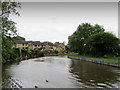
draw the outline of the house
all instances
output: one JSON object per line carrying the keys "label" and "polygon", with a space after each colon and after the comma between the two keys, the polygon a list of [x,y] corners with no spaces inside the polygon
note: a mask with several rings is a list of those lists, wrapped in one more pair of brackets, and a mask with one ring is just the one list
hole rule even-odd
{"label": "house", "polygon": [[54,50],[60,51],[64,51],[65,50],[65,46],[64,43],[55,42],[56,49]]}
{"label": "house", "polygon": [[33,41],[29,43],[29,48],[32,49],[39,49],[43,46],[40,45],[42,45],[40,41]]}
{"label": "house", "polygon": [[16,48],[25,49],[29,49],[27,48],[32,49],[36,49],[49,50],[55,50],[61,52],[59,51],[64,51],[65,50],[65,46],[64,43],[55,42],[54,45],[52,42],[48,42],[48,41],[42,43],[39,41],[18,41],[15,47]]}
{"label": "house", "polygon": [[39,41],[18,41],[15,47],[15,48],[26,49],[30,48],[31,49],[40,49],[41,47],[41,42]]}
{"label": "house", "polygon": [[50,42],[46,41],[47,42],[43,42],[42,45],[43,50],[53,50],[53,48],[54,44]]}
{"label": "house", "polygon": [[26,49],[30,46],[29,45],[27,41],[18,41],[15,47],[15,48]]}
{"label": "house", "polygon": [[65,46],[64,43],[55,42],[54,44],[50,42],[46,41],[47,42],[43,42],[42,45],[43,50],[50,50],[63,51],[65,50]]}

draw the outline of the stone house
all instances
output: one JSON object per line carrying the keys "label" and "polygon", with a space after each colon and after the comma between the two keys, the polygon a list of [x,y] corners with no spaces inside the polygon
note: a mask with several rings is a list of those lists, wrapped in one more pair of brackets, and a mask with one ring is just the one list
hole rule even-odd
{"label": "stone house", "polygon": [[64,43],[55,42],[54,44],[50,42],[43,42],[42,45],[43,50],[56,50],[60,52],[60,51],[64,51],[65,50],[65,46]]}
{"label": "stone house", "polygon": [[46,41],[48,42],[43,42],[42,45],[42,49],[45,50],[53,50],[53,45],[54,47],[53,43]]}
{"label": "stone house", "polygon": [[56,47],[56,49],[54,50],[60,51],[64,51],[65,50],[65,46],[64,43],[55,43]]}
{"label": "stone house", "polygon": [[15,48],[26,49],[30,48],[31,49],[37,49],[41,48],[41,44],[40,41],[18,41],[15,47]]}
{"label": "stone house", "polygon": [[15,47],[15,48],[26,49],[30,46],[29,45],[28,42],[24,41],[18,41]]}
{"label": "stone house", "polygon": [[26,49],[30,48],[31,49],[36,49],[49,50],[56,50],[60,52],[60,51],[64,51],[65,49],[65,47],[64,43],[55,42],[54,45],[52,42],[48,42],[48,41],[42,43],[39,41],[18,41],[15,47],[15,48]]}
{"label": "stone house", "polygon": [[33,42],[29,43],[29,48],[32,49],[38,49],[42,48],[42,45],[40,41],[31,41]]}

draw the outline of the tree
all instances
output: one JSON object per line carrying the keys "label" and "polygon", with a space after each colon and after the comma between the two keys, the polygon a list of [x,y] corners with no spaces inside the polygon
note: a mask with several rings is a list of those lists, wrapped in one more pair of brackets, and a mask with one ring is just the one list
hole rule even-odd
{"label": "tree", "polygon": [[12,38],[16,41],[25,41],[25,38],[20,36],[16,36]]}
{"label": "tree", "polygon": [[70,50],[67,44],[65,47],[65,49],[66,53],[70,52]]}
{"label": "tree", "polygon": [[17,8],[21,8],[21,4],[17,2],[12,2],[8,1],[10,2],[0,2],[0,6],[2,10],[1,11],[0,18],[1,20],[0,25],[1,23],[0,27],[1,31],[2,36],[1,34],[2,42],[2,59],[5,60],[9,60],[14,53],[13,52],[12,45],[13,47],[14,41],[13,43],[13,38],[11,38],[17,35],[17,31],[15,25],[16,23],[9,19],[9,15],[12,14],[18,15],[19,16],[20,15],[17,10]]}
{"label": "tree", "polygon": [[2,11],[0,15],[0,16],[5,17],[10,17],[8,16],[12,13],[13,14],[14,13],[16,15],[20,15],[18,11],[17,12],[17,8],[21,8],[21,3],[17,2],[14,2],[9,0],[9,2],[2,2],[0,1],[1,4],[0,5],[2,10],[0,11]]}
{"label": "tree", "polygon": [[95,25],[94,26],[88,23],[82,23],[82,24],[78,26],[77,30],[70,36],[68,38],[68,45],[72,52],[73,51],[79,53],[79,54],[83,54],[85,49],[85,45],[86,45],[85,41],[90,35],[100,32],[104,32],[104,28],[101,26],[97,24]]}
{"label": "tree", "polygon": [[94,34],[89,37],[86,41],[86,54],[92,55],[93,56],[102,57],[106,55],[109,56],[109,55],[118,56],[120,55],[119,53],[120,47],[119,48],[120,40],[120,39],[119,39],[114,35],[112,33],[104,32],[101,32]]}
{"label": "tree", "polygon": [[17,29],[16,31],[15,22],[13,22],[13,21],[9,19],[9,15],[12,14],[13,15],[14,14],[20,16],[19,11],[18,13],[17,8],[21,8],[21,4],[17,2],[13,2],[9,1],[10,2],[0,2],[1,4],[0,5],[2,10],[1,11],[1,15],[0,13],[1,19],[1,23],[2,25],[0,27],[2,31],[2,35],[10,35],[8,36],[16,35]]}

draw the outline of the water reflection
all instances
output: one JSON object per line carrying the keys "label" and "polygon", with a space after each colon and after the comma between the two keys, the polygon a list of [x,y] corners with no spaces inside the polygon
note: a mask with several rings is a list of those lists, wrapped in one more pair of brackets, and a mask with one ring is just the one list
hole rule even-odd
{"label": "water reflection", "polygon": [[71,74],[72,72],[73,77],[75,77],[75,78],[78,82],[82,83],[87,86],[100,87],[117,87],[117,84],[115,84],[120,82],[118,82],[119,80],[119,73],[116,73],[120,71],[116,68],[108,66],[96,64],[88,62],[84,62],[77,60],[71,60],[72,64],[71,62],[70,70],[69,70]]}
{"label": "water reflection", "polygon": [[[96,87],[96,88],[100,87],[104,87],[108,88],[115,87],[115,88],[119,86],[120,81],[119,74],[120,76],[120,71],[119,69],[114,67],[96,64],[88,62],[84,62],[77,60],[68,59],[66,56],[62,57],[58,56],[51,56],[49,57],[42,57],[33,59],[25,60],[20,62],[16,62],[11,64],[5,65],[3,67],[3,81],[4,87],[10,87],[10,83],[8,82],[10,77],[16,79],[17,79],[22,82],[23,88],[34,88],[35,84],[36,85],[40,88],[69,88],[92,87]],[[46,82],[47,79],[50,82]]]}

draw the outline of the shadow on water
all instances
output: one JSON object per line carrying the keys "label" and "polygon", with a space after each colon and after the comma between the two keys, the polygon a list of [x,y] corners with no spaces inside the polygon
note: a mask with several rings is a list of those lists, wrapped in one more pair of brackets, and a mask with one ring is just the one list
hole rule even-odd
{"label": "shadow on water", "polygon": [[109,87],[108,88],[114,87],[118,87],[119,86],[113,84],[117,83],[120,83],[119,79],[120,75],[118,72],[119,72],[120,72],[120,70],[118,71],[118,68],[116,68],[109,66],[101,65],[93,63],[80,61],[78,60],[71,60],[71,64],[70,69],[69,71],[74,78],[79,82],[84,84],[85,86],[94,87],[107,87],[105,88]]}
{"label": "shadow on water", "polygon": [[12,76],[5,70],[10,67],[12,64],[17,65],[21,64],[20,63],[20,61],[17,61],[8,63],[2,65],[2,88],[11,88],[12,83],[11,82],[10,80]]}

